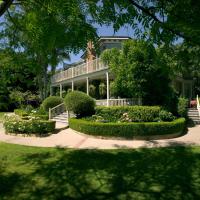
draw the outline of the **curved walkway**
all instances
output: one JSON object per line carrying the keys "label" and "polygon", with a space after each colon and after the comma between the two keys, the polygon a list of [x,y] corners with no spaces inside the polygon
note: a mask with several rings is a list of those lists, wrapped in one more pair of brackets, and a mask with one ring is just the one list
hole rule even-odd
{"label": "curved walkway", "polygon": [[186,135],[176,138],[172,139],[158,140],[150,140],[146,141],[142,140],[123,140],[105,139],[101,139],[79,133],[71,129],[67,129],[63,130],[56,134],[51,135],[47,137],[41,137],[43,138],[35,137],[30,137],[16,136],[6,135],[3,128],[2,124],[0,122],[0,141],[4,142],[29,146],[46,147],[64,147],[68,148],[87,149],[105,149],[128,148],[138,148],[145,147],[149,148],[154,147],[161,147],[179,145],[200,145],[200,126],[196,126],[192,128],[189,128],[188,132]]}

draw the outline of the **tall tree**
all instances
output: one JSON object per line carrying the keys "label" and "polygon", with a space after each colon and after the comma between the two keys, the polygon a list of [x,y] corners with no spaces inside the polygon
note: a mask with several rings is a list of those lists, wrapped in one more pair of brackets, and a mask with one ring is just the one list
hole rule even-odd
{"label": "tall tree", "polygon": [[124,43],[123,46],[122,51],[115,49],[105,50],[102,55],[103,60],[108,64],[115,78],[113,84],[114,82],[114,91],[118,96],[125,97],[137,97],[141,98],[144,105],[162,105],[168,107],[171,102],[171,100],[173,97],[173,93],[170,86],[170,75],[169,77],[170,70],[164,61],[157,53],[153,45],[147,42],[140,40],[131,40]]}
{"label": "tall tree", "polygon": [[40,88],[41,97],[44,98],[47,96],[47,81],[48,77],[47,75],[48,67],[51,66],[53,71],[55,71],[55,67],[58,63],[60,57],[64,58],[68,58],[71,52],[78,53],[81,49],[85,48],[89,40],[95,40],[96,36],[96,31],[88,21],[85,15],[83,7],[78,1],[74,0],[67,1],[61,0],[56,1],[46,0],[38,0],[36,1],[30,0],[21,2],[21,4],[16,6],[13,10],[8,12],[4,25],[4,35],[9,42],[9,46],[15,49],[18,48],[23,51],[24,51],[37,61],[38,73],[38,81]]}

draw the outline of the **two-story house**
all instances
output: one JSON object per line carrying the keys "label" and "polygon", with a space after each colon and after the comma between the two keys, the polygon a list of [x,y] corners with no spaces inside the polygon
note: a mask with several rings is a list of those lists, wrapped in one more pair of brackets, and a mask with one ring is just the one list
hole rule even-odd
{"label": "two-story house", "polygon": [[[132,38],[120,36],[103,36],[99,38],[99,49],[98,54],[94,49],[93,42],[88,42],[87,48],[81,57],[81,61],[68,65],[64,66],[64,70],[54,75],[51,80],[50,92],[52,96],[53,92],[53,88],[59,87],[60,92],[60,96],[62,96],[63,88],[71,88],[72,92],[78,85],[84,85],[86,89],[86,92],[89,96],[89,85],[91,81],[96,80],[103,80],[106,84],[106,100],[104,100],[104,104],[110,105],[109,101],[111,101],[110,96],[110,82],[113,78],[112,74],[109,71],[109,67],[104,64],[99,57],[102,52],[106,49],[117,48],[121,48],[124,41],[131,39]],[[174,87],[178,91],[180,95],[191,99],[193,94],[192,93],[192,80],[184,80],[181,76],[177,76],[177,77],[173,82]]]}

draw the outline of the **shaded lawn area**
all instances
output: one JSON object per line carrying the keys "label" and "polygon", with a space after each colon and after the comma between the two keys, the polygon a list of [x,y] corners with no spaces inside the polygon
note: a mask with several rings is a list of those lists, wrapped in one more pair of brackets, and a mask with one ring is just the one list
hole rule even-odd
{"label": "shaded lawn area", "polygon": [[189,147],[182,147],[160,148],[133,150],[107,150],[103,151],[99,150],[70,150],[55,148],[39,148],[29,147],[0,143],[0,199],[3,200],[66,200],[97,200],[133,200],[155,200],[159,199],[180,200],[187,200],[200,199],[200,147],[193,148]]}

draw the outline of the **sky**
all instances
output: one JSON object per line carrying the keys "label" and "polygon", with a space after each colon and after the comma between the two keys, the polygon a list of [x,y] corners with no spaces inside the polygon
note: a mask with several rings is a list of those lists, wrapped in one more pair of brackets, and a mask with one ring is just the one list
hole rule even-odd
{"label": "sky", "polygon": [[[100,36],[126,36],[133,37],[133,31],[129,26],[120,28],[120,30],[119,31],[115,33],[113,28],[110,26],[97,26],[99,25],[96,26],[97,30],[97,34]],[[81,56],[83,52],[80,52],[80,53],[76,55],[72,54],[70,56],[71,60],[69,61],[65,61],[65,63],[73,63],[79,61]]]}

